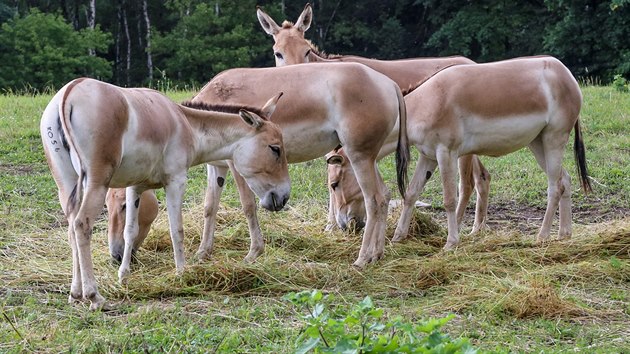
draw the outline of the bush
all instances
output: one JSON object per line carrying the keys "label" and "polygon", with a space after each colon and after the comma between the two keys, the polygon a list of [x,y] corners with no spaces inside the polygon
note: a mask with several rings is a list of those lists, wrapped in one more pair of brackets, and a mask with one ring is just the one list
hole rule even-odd
{"label": "bush", "polygon": [[476,353],[466,338],[451,339],[449,335],[440,332],[440,328],[451,319],[453,315],[438,319],[430,319],[416,324],[405,321],[399,316],[388,321],[382,309],[375,307],[369,295],[349,310],[338,308],[332,314],[327,306],[333,297],[329,295],[324,296],[321,291],[315,290],[288,294],[283,297],[297,307],[306,310],[306,315],[302,316],[305,327],[303,331],[297,339],[297,346],[296,353],[306,353],[310,351],[317,353],[470,353]]}
{"label": "bush", "polygon": [[622,75],[618,74],[614,76],[612,84],[615,89],[620,92],[629,92],[630,90],[630,84]]}

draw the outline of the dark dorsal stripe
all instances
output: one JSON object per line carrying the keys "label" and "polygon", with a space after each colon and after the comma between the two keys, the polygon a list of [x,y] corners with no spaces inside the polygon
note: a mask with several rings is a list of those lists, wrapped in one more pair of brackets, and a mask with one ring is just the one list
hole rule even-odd
{"label": "dark dorsal stripe", "polygon": [[265,116],[260,109],[252,107],[246,106],[223,104],[209,104],[202,102],[198,102],[186,101],[181,103],[183,106],[194,109],[201,110],[218,112],[234,114],[238,114],[241,109],[246,110],[254,113],[266,120],[269,118]]}
{"label": "dark dorsal stripe", "polygon": [[432,74],[428,77],[409,87],[406,89],[402,89],[402,93],[404,97],[405,96],[409,94],[426,82],[433,77],[442,71],[456,65],[466,65],[464,64],[450,64],[446,66],[442,68],[441,68]]}

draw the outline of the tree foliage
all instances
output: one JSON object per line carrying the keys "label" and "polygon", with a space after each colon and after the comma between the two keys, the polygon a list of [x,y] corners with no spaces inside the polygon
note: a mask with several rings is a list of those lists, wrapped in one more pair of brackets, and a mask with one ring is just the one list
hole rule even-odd
{"label": "tree foliage", "polygon": [[192,4],[170,3],[169,9],[182,14],[172,31],[156,36],[154,44],[154,52],[159,63],[158,68],[177,80],[198,83],[206,82],[219,72],[234,67],[247,67],[263,53],[268,52],[269,42],[263,32],[253,26],[258,24],[255,15],[255,0],[242,0],[240,1],[225,1],[215,6],[205,3]]}
{"label": "tree foliage", "polygon": [[[177,84],[202,84],[221,71],[233,67],[260,67],[273,65],[272,39],[262,32],[254,10],[258,4],[279,23],[286,19],[295,22],[307,1],[265,0],[196,0],[96,1],[96,31],[86,31],[89,0],[6,0],[0,3],[0,58],[2,62],[0,89],[50,86],[57,87],[72,77],[83,75],[99,77],[120,85],[156,85],[151,80],[151,71]],[[306,36],[327,53],[351,54],[383,59],[453,55],[463,55],[478,62],[496,61],[521,56],[551,54],[563,61],[576,76],[593,78],[602,82],[611,82],[616,74],[630,79],[630,0],[531,0],[525,1],[485,0],[476,1],[462,0],[365,0],[361,2],[312,0],[314,19]],[[88,57],[89,47],[95,47],[97,55]],[[147,3],[147,18],[142,6]],[[146,41],[151,35],[151,47]]]}
{"label": "tree foliage", "polygon": [[2,32],[0,32],[0,61],[2,68],[0,75],[0,88],[20,89],[29,88],[40,90],[51,87],[59,87],[78,76],[88,76],[106,79],[111,78],[111,64],[103,58],[88,55],[88,48],[92,47],[99,51],[105,51],[111,41],[109,35],[99,30],[92,31],[84,29],[76,32],[60,15],[45,14],[36,9],[32,9],[29,14],[23,17],[10,19],[2,25]]}

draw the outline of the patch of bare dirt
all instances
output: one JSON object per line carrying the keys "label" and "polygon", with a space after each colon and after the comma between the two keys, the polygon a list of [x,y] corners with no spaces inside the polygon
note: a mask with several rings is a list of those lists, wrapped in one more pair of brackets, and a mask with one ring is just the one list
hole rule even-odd
{"label": "patch of bare dirt", "polygon": [[[545,207],[536,207],[514,203],[490,203],[488,210],[488,214],[486,223],[489,228],[493,230],[517,230],[523,233],[533,233],[537,232],[541,225],[545,211]],[[574,223],[584,225],[601,223],[624,218],[630,216],[630,208],[592,205],[574,205],[572,209],[572,218]],[[421,210],[430,213],[437,219],[446,223],[446,215],[443,208],[421,208]],[[470,206],[467,210],[463,223],[463,228],[471,228],[474,221],[474,206]],[[557,227],[558,219],[557,213],[553,225]]]}
{"label": "patch of bare dirt", "polygon": [[5,174],[23,176],[27,175],[33,172],[34,170],[32,166],[30,165],[18,165],[4,164],[0,164],[0,173]]}

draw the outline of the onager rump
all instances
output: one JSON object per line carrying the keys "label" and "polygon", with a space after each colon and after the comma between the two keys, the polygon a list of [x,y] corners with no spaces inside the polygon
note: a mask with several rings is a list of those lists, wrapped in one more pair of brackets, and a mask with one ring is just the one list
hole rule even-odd
{"label": "onager rump", "polygon": [[[389,77],[404,91],[427,79],[441,70],[450,66],[476,63],[470,59],[460,56],[429,58],[413,58],[394,60],[381,60],[349,55],[328,55],[321,53],[310,41],[306,40],[304,34],[310,27],[313,17],[311,5],[307,3],[296,22],[284,21],[280,27],[267,13],[257,7],[257,17],[264,31],[275,39],[273,48],[276,66],[280,66],[319,62],[329,63],[350,62],[363,64]],[[472,234],[485,227],[490,179],[490,175],[476,155],[467,155],[460,158],[460,197],[458,205],[458,218],[461,222],[473,188],[477,191],[475,221]],[[351,187],[349,181],[357,182],[353,175],[347,177],[346,183],[336,189],[337,194],[342,193],[345,186],[355,190],[345,192],[347,198],[337,199],[331,189],[327,230],[334,228],[335,223],[344,230],[346,223],[336,217],[345,215],[347,219],[356,221],[355,226],[362,226],[366,212],[361,210],[363,202],[360,193],[355,193],[358,186]],[[379,159],[393,152],[396,146],[398,131],[394,128],[379,154]],[[329,165],[333,172],[339,179],[343,179],[346,172],[353,173],[349,164],[342,167]],[[329,180],[329,185],[335,182]],[[358,198],[353,201],[352,196]]]}
{"label": "onager rump", "polygon": [[[274,115],[274,121],[282,128],[288,162],[302,162],[323,156],[339,144],[343,145],[354,169],[367,204],[366,226],[360,252],[355,264],[360,267],[383,256],[386,216],[389,193],[381,178],[376,165],[377,156],[388,135],[397,126],[406,127],[405,121],[406,113],[402,94],[397,84],[385,76],[363,65],[352,63],[322,64],[314,63],[307,65],[296,65],[277,68],[241,69],[227,70],[216,76],[193,98],[192,102],[222,102],[234,104],[256,105],[270,92],[283,91],[286,97],[283,105],[279,106]],[[206,219],[203,238],[198,253],[201,259],[208,257],[212,250],[214,227],[218,203],[227,168],[215,165],[208,165],[208,185],[206,197]],[[264,244],[256,216],[256,207],[252,196],[235,173],[235,177],[250,230],[251,244],[246,260],[252,261],[263,252]],[[405,175],[408,152],[406,138],[406,129],[402,129],[396,140],[399,176]],[[399,178],[399,187],[403,188],[404,182]]]}
{"label": "onager rump", "polygon": [[69,223],[68,232],[73,258],[73,275],[69,301],[90,300],[90,309],[101,309],[106,301],[97,290],[90,250],[90,242],[93,224],[100,213],[109,187],[126,187],[126,206],[125,245],[118,277],[123,283],[128,275],[134,239],[138,234],[139,195],[146,190],[161,187],[165,188],[171,237],[177,274],[184,271],[183,231],[181,209],[188,167],[216,160],[232,159],[234,165],[269,210],[277,210],[286,203],[291,189],[280,128],[266,119],[272,113],[279,96],[273,97],[259,113],[242,110],[237,114],[192,109],[176,104],[157,91],[146,89],[125,89],[95,80],[82,78],[70,82],[55,95],[44,112],[40,124],[40,130],[48,163],[59,190],[59,200]]}
{"label": "onager rump", "polygon": [[565,147],[573,128],[575,132],[575,155],[582,187],[588,193],[591,189],[586,170],[586,163],[578,116],[583,98],[578,85],[568,69],[557,59],[547,56],[514,59],[492,63],[450,67],[432,77],[405,97],[409,117],[408,122],[409,140],[420,150],[420,157],[413,177],[405,195],[403,210],[395,232],[395,238],[402,239],[407,235],[413,203],[438,165],[440,168],[448,226],[448,238],[444,249],[452,249],[459,243],[458,226],[455,210],[456,200],[456,161],[459,156],[470,154],[501,156],[528,146],[548,178],[548,196],[547,207],[542,225],[537,237],[538,242],[548,241],[553,217],[559,205],[560,213],[559,239],[569,238],[572,232],[571,225],[570,177],[561,165]]}

